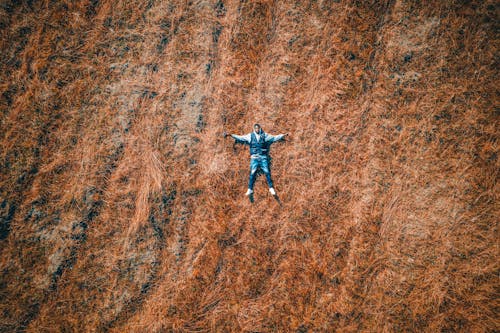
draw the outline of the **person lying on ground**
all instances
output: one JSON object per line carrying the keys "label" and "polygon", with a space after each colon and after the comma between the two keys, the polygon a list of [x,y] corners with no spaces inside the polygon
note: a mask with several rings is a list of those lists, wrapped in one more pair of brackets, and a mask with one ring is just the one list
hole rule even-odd
{"label": "person lying on ground", "polygon": [[270,193],[275,196],[276,192],[273,186],[273,182],[271,176],[269,161],[269,153],[271,144],[284,139],[289,134],[280,134],[275,136],[264,132],[259,124],[254,124],[252,133],[244,135],[229,134],[224,131],[224,137],[230,136],[235,139],[235,142],[249,145],[250,153],[250,170],[248,188],[246,195],[248,196],[252,195],[255,181],[257,177],[257,171],[260,170],[265,174]]}

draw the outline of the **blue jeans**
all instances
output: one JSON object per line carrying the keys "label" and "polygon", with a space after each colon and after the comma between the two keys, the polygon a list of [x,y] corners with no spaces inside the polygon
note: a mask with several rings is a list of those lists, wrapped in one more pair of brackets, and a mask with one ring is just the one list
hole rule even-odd
{"label": "blue jeans", "polygon": [[268,156],[258,156],[256,157],[252,157],[250,161],[250,168],[249,183],[248,188],[253,190],[254,184],[258,174],[259,169],[265,174],[266,178],[269,188],[273,188],[273,183],[271,177],[269,164],[269,160]]}

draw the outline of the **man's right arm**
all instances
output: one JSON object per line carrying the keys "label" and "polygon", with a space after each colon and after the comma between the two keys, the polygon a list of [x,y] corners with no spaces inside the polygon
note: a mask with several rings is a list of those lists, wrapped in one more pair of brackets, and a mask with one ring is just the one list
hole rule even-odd
{"label": "man's right arm", "polygon": [[232,138],[233,138],[239,143],[249,144],[251,140],[251,134],[242,135],[230,134]]}

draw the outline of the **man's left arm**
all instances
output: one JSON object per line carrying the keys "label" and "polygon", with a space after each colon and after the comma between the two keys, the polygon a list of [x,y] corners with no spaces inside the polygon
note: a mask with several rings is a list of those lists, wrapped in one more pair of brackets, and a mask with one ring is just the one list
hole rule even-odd
{"label": "man's left arm", "polygon": [[269,143],[273,143],[284,139],[284,137],[288,134],[280,134],[275,136],[270,134],[268,134],[266,133],[265,141]]}

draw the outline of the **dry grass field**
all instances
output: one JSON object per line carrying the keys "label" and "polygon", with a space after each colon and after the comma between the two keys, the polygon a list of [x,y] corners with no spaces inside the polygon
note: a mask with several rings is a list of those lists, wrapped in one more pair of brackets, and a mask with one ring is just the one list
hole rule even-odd
{"label": "dry grass field", "polygon": [[[499,141],[498,38],[500,6],[497,1],[440,0],[332,1],[242,0],[81,0],[0,1],[0,332],[494,332],[499,330]],[[249,166],[249,149],[221,136],[223,132],[247,134],[255,121],[268,133],[291,133],[286,141],[272,145],[272,173],[282,206],[269,195],[263,176],[257,180],[253,205],[245,196]]]}

